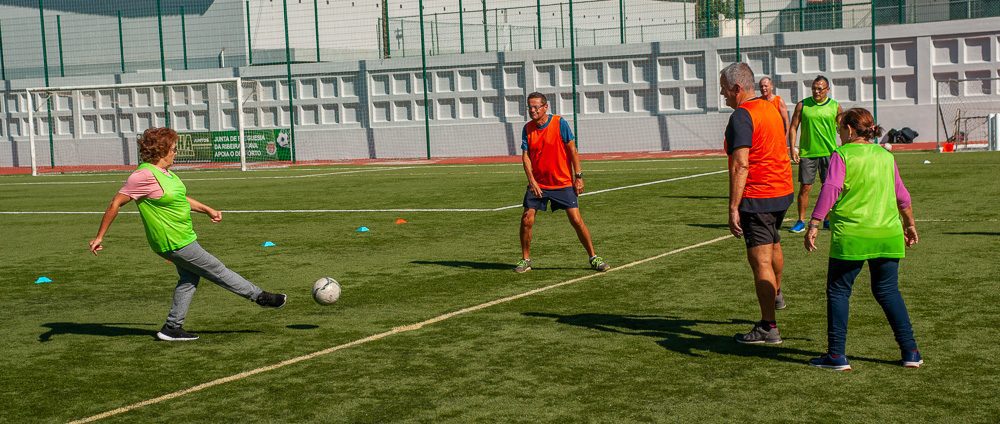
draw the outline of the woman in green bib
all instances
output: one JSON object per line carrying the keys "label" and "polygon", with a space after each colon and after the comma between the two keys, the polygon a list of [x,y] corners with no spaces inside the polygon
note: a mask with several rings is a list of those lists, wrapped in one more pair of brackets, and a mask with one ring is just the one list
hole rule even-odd
{"label": "woman in green bib", "polygon": [[827,283],[828,337],[828,353],[809,361],[812,366],[843,371],[852,369],[845,354],[849,305],[852,285],[867,260],[869,266],[873,294],[885,313],[900,349],[903,366],[917,368],[923,363],[915,341],[907,309],[898,288],[898,261],[905,256],[905,248],[916,244],[919,240],[912,211],[910,196],[900,177],[892,154],[871,141],[882,135],[882,128],[876,125],[870,112],[862,108],[852,108],[841,115],[837,132],[843,144],[831,155],[828,173],[809,223],[805,241],[807,251],[815,251],[819,227],[825,218],[829,218],[832,233]]}
{"label": "woman in green bib", "polygon": [[179,278],[173,297],[173,303],[164,325],[156,335],[158,339],[168,341],[182,341],[195,340],[199,337],[185,331],[182,326],[201,276],[232,292],[265,307],[281,308],[286,300],[286,295],[266,292],[231,270],[200,246],[192,226],[191,212],[199,212],[208,215],[212,222],[221,222],[222,213],[188,196],[185,186],[178,176],[169,170],[176,156],[178,136],[176,132],[168,128],[152,128],[146,130],[138,140],[138,149],[141,162],[112,200],[103,216],[97,235],[89,244],[92,254],[104,249],[102,240],[123,205],[134,200],[138,207],[148,243],[155,253],[175,264]]}

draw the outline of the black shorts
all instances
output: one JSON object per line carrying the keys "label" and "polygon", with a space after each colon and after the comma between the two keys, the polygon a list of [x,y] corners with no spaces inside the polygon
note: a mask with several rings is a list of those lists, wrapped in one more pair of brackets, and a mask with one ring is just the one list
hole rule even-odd
{"label": "black shorts", "polygon": [[563,209],[567,209],[578,208],[578,197],[576,193],[575,188],[571,186],[566,188],[551,190],[542,189],[542,197],[536,197],[531,191],[529,187],[524,196],[523,205],[525,209],[534,209],[543,211],[547,210],[547,204],[551,203],[552,211]]}
{"label": "black shorts", "polygon": [[769,244],[780,243],[780,230],[786,211],[782,210],[777,212],[767,212],[759,213],[739,211],[740,224],[744,234],[743,237],[748,248]]}

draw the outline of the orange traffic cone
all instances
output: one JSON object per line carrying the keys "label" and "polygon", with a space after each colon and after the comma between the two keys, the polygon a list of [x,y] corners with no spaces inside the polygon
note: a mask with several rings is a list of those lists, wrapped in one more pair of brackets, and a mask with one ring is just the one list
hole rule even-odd
{"label": "orange traffic cone", "polygon": [[397,218],[395,222],[395,224],[399,225],[402,224],[406,224],[407,222],[405,219],[401,218]]}

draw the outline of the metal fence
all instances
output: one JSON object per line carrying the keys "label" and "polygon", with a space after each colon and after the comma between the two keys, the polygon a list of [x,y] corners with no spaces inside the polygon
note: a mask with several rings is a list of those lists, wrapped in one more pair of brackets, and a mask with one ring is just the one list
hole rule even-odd
{"label": "metal fence", "polygon": [[[348,122],[368,130],[381,126],[398,128],[423,126],[421,156],[432,157],[431,124],[451,125],[454,117],[467,115],[504,122],[519,114],[523,93],[504,97],[506,85],[522,90],[525,76],[498,63],[489,69],[445,69],[440,61],[428,70],[427,56],[438,56],[557,49],[569,62],[550,64],[551,81],[559,78],[558,113],[572,117],[575,133],[580,114],[640,110],[659,116],[669,110],[708,110],[710,93],[695,87],[673,87],[654,93],[645,88],[611,93],[578,93],[578,80],[602,81],[602,73],[626,75],[628,66],[648,71],[647,64],[633,63],[603,70],[598,63],[577,63],[577,46],[609,46],[697,39],[722,40],[713,47],[727,50],[721,60],[755,60],[751,48],[741,54],[741,40],[754,35],[871,27],[871,46],[850,53],[847,60],[872,62],[870,83],[845,84],[849,98],[855,98],[853,90],[867,90],[877,118],[879,98],[886,99],[885,79],[876,75],[885,58],[877,59],[876,27],[911,23],[1000,16],[1000,0],[821,0],[546,0],[191,0],[160,0],[140,2],[62,2],[39,0],[36,7],[0,5],[0,77],[20,81],[17,86],[75,85],[52,78],[97,75],[102,83],[196,80],[206,78],[199,70],[223,68],[232,75],[252,79],[256,66],[275,65],[258,72],[272,78],[280,74],[273,103],[266,106],[273,126],[288,130],[293,141],[297,127],[323,122]],[[407,58],[421,58],[422,67],[410,71],[386,70],[369,81],[363,64],[358,76],[342,75],[350,67],[333,62]],[[452,84],[473,72],[468,87],[499,86],[495,97],[466,105],[467,98],[449,98],[431,85]],[[358,104],[317,104],[316,84],[348,91]],[[53,111],[48,99],[38,98],[36,128],[53,127]],[[683,58],[687,79],[704,79],[705,58]],[[23,124],[0,126],[11,139],[24,135]],[[173,125],[165,100],[160,125]],[[35,135],[48,135],[50,153],[57,140],[49,128]],[[6,114],[19,109],[17,101],[7,101]],[[657,66],[675,71],[680,67],[668,61]],[[304,86],[301,81],[322,74],[322,78]],[[404,93],[402,100],[388,96],[390,83],[393,94]],[[412,69],[416,63],[409,61],[401,68]],[[381,92],[367,86],[385,85]],[[631,83],[632,77],[622,77],[622,83]],[[698,107],[676,107],[681,102]],[[409,145],[403,155],[415,153]]]}
{"label": "metal fence", "polygon": [[[36,7],[0,5],[0,80],[234,67],[290,62],[297,63],[418,56],[422,48],[431,55],[566,48],[571,39],[578,46],[606,45],[728,37],[738,38],[755,35],[871,26],[873,13],[876,26],[1000,16],[1000,0],[952,0],[944,3],[927,0],[660,0],[533,0],[372,0],[347,2],[338,0],[163,0],[136,2],[59,2],[39,0]],[[426,29],[423,45],[420,36],[421,21]]]}

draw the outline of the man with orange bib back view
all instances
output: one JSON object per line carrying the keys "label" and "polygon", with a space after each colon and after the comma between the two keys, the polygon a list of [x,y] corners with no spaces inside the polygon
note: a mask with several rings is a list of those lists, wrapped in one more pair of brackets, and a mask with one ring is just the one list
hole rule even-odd
{"label": "man with orange bib back view", "polygon": [[546,97],[542,93],[534,92],[528,95],[528,110],[531,120],[524,126],[522,134],[522,162],[528,183],[523,202],[524,211],[521,218],[520,235],[522,258],[513,270],[519,274],[531,270],[530,246],[532,239],[532,231],[537,210],[545,211],[550,204],[552,210],[565,209],[570,222],[589,257],[588,262],[592,269],[603,272],[611,268],[601,257],[596,255],[590,233],[581,216],[577,199],[584,189],[583,174],[572,131],[568,123],[558,115],[549,115]]}
{"label": "man with orange bib back view", "polygon": [[784,124],[777,109],[768,101],[754,96],[754,78],[752,70],[744,63],[735,63],[724,68],[720,75],[720,93],[725,99],[726,105],[734,109],[725,131],[725,149],[729,157],[730,190],[729,203],[729,228],[734,237],[746,239],[747,255],[753,274],[756,293],[762,317],[748,333],[736,334],[736,342],[747,344],[777,344],[782,342],[775,317],[775,310],[784,303],[778,299],[784,262],[779,230],[785,214],[793,199],[792,172],[785,140]]}

